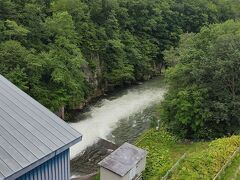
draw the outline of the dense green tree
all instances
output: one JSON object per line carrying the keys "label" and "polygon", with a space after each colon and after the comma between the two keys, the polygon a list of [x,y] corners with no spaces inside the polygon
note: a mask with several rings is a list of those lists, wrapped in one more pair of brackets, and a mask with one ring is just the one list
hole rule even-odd
{"label": "dense green tree", "polygon": [[186,137],[203,138],[216,137],[236,132],[239,128],[240,122],[240,116],[239,112],[240,104],[240,84],[238,80],[240,76],[240,64],[239,60],[240,56],[240,21],[228,21],[222,24],[211,25],[210,27],[203,27],[199,34],[185,36],[185,38],[175,52],[171,50],[166,52],[168,59],[171,63],[176,57],[176,60],[173,67],[169,69],[167,75],[170,88],[163,103],[162,117],[164,121],[170,124],[169,128],[179,134]]}
{"label": "dense green tree", "polygon": [[84,96],[84,90],[83,75],[81,70],[81,66],[84,62],[84,60],[81,52],[77,45],[76,38],[76,34],[74,24],[71,16],[67,12],[55,13],[51,18],[47,18],[43,26],[45,27],[48,38],[49,44],[47,52],[42,52],[40,56],[42,63],[42,77],[44,78],[43,85],[44,93],[38,92],[38,93],[42,98],[48,90],[52,98],[48,96],[44,100],[44,104],[46,104],[50,107],[56,108],[68,104],[73,104],[80,103]]}
{"label": "dense green tree", "polygon": [[225,21],[229,19],[236,19],[240,18],[240,14],[239,7],[240,9],[240,4],[238,0],[213,0],[214,4],[216,4],[218,13],[217,14],[218,19],[222,20],[220,21]]}
{"label": "dense green tree", "polygon": [[129,64],[133,66],[134,74],[134,79],[141,80],[146,75],[154,74],[152,72],[152,64],[154,63],[152,57],[150,57],[150,54],[147,54],[146,47],[148,46],[147,42],[135,36],[131,33],[128,31],[127,31],[123,33],[121,38],[124,45],[124,50],[126,53],[126,59],[127,59]]}
{"label": "dense green tree", "polygon": [[1,73],[5,75],[5,76],[13,81],[13,82],[24,90],[28,89],[27,85],[28,81],[27,77],[28,78],[26,70],[28,62],[29,51],[20,44],[19,42],[10,40],[12,41],[7,41],[0,44],[0,60],[1,64],[0,65],[0,69]]}
{"label": "dense green tree", "polygon": [[172,6],[173,10],[177,12],[178,16],[178,22],[177,22],[181,27],[184,32],[198,32],[202,26],[204,26],[218,21],[219,20],[217,16],[218,14],[217,7],[218,6],[211,1],[207,0],[194,0],[190,1],[186,0],[179,0]]}
{"label": "dense green tree", "polygon": [[[105,91],[115,87],[146,79],[159,73],[165,62],[163,57],[165,49],[174,51],[174,47],[178,46],[181,32],[198,32],[202,26],[231,19],[239,19],[239,2],[235,0],[195,0],[191,1],[183,0],[13,0],[0,0],[0,72],[32,96],[53,110],[57,110],[60,106],[71,106],[78,103],[89,96],[97,89]],[[171,61],[167,60],[168,65],[176,64],[180,58]],[[188,53],[183,46],[177,53],[181,54]],[[172,59],[169,52],[166,59]]]}

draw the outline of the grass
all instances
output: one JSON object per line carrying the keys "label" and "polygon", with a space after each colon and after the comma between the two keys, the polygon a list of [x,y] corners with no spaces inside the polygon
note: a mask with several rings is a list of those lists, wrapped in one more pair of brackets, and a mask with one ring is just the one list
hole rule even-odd
{"label": "grass", "polygon": [[237,155],[231,163],[225,170],[221,175],[219,179],[221,180],[240,179],[240,153],[237,154]]}
{"label": "grass", "polygon": [[200,149],[205,149],[209,143],[205,142],[194,143],[188,142],[184,142],[186,143],[181,142],[176,138],[170,134],[163,130],[157,131],[153,129],[150,129],[150,130],[143,134],[135,144],[139,147],[140,147],[147,150],[148,152],[147,163],[146,170],[143,176],[144,178],[148,180],[153,179],[158,179],[164,176],[166,173],[176,162],[183,154],[187,152],[189,154],[190,154]]}
{"label": "grass", "polygon": [[[137,146],[147,150],[148,151],[147,162],[146,170],[143,175],[144,179],[150,180],[161,179],[166,173],[178,160],[185,152],[187,154],[186,158],[182,161],[176,170],[172,173],[170,178],[173,179],[212,179],[226,162],[233,153],[240,145],[240,136],[233,136],[229,138],[224,138],[215,140],[211,142],[184,142],[180,141],[176,138],[170,134],[163,130],[158,131],[151,129],[142,135],[136,143]],[[240,164],[240,157],[238,156],[234,160],[232,164],[226,172],[226,177],[230,177],[227,174],[233,175]]]}
{"label": "grass", "polygon": [[94,180],[100,180],[100,171],[97,171],[99,172],[95,175]]}
{"label": "grass", "polygon": [[[240,136],[233,136],[231,137],[218,139],[211,142],[192,142],[188,141],[184,142],[173,136],[167,132],[163,130],[157,131],[154,129],[150,129],[141,136],[138,139],[135,143],[135,145],[148,151],[146,169],[143,175],[144,180],[158,180],[162,178],[167,172],[182,156],[185,152],[187,155],[186,157],[173,172],[170,176],[170,179],[190,180],[193,179],[203,179],[205,180],[212,179],[224,165],[228,160],[229,158],[240,145]],[[231,163],[221,175],[219,179],[229,180],[233,179],[240,180],[240,153],[238,153]],[[95,178],[99,180],[99,176]]]}
{"label": "grass", "polygon": [[210,143],[209,143],[208,147],[204,149],[200,149],[191,154],[190,153],[181,165],[181,168],[174,172],[171,179],[205,179],[205,180],[209,179],[213,179],[215,176],[220,170],[228,160],[231,156],[237,149],[240,145],[240,136],[234,136],[227,138],[223,138],[215,140]]}

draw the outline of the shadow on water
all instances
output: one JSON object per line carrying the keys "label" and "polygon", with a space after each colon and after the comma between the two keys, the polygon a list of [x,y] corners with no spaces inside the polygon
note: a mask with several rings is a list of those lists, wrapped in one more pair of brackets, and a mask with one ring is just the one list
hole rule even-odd
{"label": "shadow on water", "polygon": [[[71,148],[71,156],[72,160],[71,164],[72,174],[76,176],[90,174],[94,172],[98,169],[97,163],[114,150],[118,146],[125,142],[133,143],[145,130],[149,128],[151,120],[154,115],[154,105],[162,100],[165,92],[165,88],[162,77],[158,77],[151,80],[140,85],[134,86],[125,90],[118,91],[117,93],[101,99],[81,113],[75,114],[75,123],[70,123],[71,126],[83,134],[83,141]],[[116,144],[117,146],[112,145],[100,139],[105,139]]]}

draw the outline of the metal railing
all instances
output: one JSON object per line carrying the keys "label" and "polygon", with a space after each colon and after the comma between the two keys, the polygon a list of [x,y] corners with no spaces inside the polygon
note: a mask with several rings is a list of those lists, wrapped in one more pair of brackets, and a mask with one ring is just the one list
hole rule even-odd
{"label": "metal railing", "polygon": [[160,179],[164,180],[167,180],[171,174],[175,171],[181,162],[182,161],[185,159],[186,155],[186,153],[184,153],[181,157],[171,168],[172,169],[169,169],[165,175],[166,176],[164,176]]}
{"label": "metal railing", "polygon": [[220,176],[231,163],[232,161],[240,151],[240,147],[239,146],[235,152],[234,150],[234,153],[230,156],[228,160],[220,170],[215,176],[213,179],[214,180],[218,179]]}

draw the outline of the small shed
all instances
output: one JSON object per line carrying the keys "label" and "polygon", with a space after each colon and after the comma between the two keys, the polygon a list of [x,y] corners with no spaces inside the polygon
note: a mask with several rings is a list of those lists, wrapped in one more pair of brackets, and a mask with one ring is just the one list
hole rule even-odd
{"label": "small shed", "polygon": [[70,164],[69,147],[80,141],[81,141],[82,135],[72,128],[60,118],[15,86],[2,76],[0,74],[0,180],[11,180],[15,179],[20,180],[70,180]]}
{"label": "small shed", "polygon": [[142,173],[145,169],[147,152],[144,150],[132,145],[128,143],[125,143],[99,163],[100,167],[100,179],[103,180],[131,180],[140,179]]}

